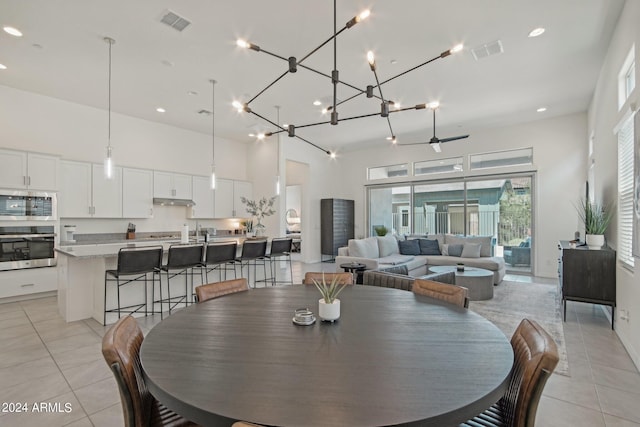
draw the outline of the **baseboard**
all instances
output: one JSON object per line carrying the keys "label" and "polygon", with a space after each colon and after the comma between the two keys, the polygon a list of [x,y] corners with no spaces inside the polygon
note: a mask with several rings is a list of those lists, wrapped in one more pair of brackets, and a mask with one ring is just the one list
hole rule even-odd
{"label": "baseboard", "polygon": [[[637,370],[640,371],[640,356],[634,349],[632,344],[628,341],[624,335],[619,334],[617,328],[613,330],[619,338],[625,349],[629,355]],[[611,323],[612,317],[611,308],[607,306],[600,306],[600,307],[607,318]]]}
{"label": "baseboard", "polygon": [[0,299],[0,304],[10,303],[23,301],[43,298],[57,296],[57,291],[48,291],[46,292],[36,293],[16,296],[3,298]]}

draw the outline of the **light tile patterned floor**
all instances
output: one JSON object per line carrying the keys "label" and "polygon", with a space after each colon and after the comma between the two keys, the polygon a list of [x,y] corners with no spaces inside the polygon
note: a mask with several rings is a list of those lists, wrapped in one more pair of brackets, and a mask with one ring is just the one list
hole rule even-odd
{"label": "light tile patterned floor", "polygon": [[[0,392],[2,403],[28,403],[29,413],[0,413],[0,426],[38,426],[111,427],[123,425],[122,413],[115,382],[101,355],[101,338],[106,328],[92,320],[66,323],[58,316],[56,299],[52,297],[0,305]],[[640,375],[615,334],[600,307],[587,304],[569,303],[565,334],[570,365],[571,377],[553,375],[547,384],[538,411],[536,426],[626,427],[640,426]],[[334,271],[335,265],[330,263],[308,264],[294,262],[293,273],[295,282],[299,284],[305,271]],[[141,326],[146,333],[160,320],[149,316],[140,320]],[[33,404],[43,402],[49,404],[45,412],[33,413]],[[528,276],[514,276],[510,280],[532,281]],[[541,282],[549,283],[549,279],[537,279]]]}

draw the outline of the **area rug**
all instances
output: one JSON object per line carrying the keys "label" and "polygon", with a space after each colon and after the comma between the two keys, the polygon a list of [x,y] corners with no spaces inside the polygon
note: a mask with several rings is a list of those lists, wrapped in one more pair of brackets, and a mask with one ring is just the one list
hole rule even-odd
{"label": "area rug", "polygon": [[561,299],[557,290],[557,285],[511,281],[504,280],[500,285],[494,287],[494,296],[492,300],[470,302],[470,309],[491,321],[510,339],[512,335],[523,318],[535,320],[553,337],[557,345],[559,353],[559,362],[554,372],[561,375],[570,376],[563,326],[561,306]]}

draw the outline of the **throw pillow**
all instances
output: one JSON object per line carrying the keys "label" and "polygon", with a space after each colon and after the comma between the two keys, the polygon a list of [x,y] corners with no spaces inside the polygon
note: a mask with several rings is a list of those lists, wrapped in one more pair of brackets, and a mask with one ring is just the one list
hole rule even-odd
{"label": "throw pillow", "polygon": [[398,254],[399,252],[398,240],[392,235],[385,236],[376,236],[379,250],[379,256],[384,257],[395,254]]}
{"label": "throw pillow", "polygon": [[474,243],[465,243],[463,246],[463,251],[462,249],[461,257],[466,258],[480,258],[481,248],[482,245]]}
{"label": "throw pillow", "polygon": [[349,240],[348,244],[349,256],[367,258],[379,258],[379,253],[377,239],[374,237],[370,237],[365,239],[355,239]]}
{"label": "throw pillow", "polygon": [[462,253],[463,249],[463,245],[457,244],[448,244],[448,249],[447,251],[449,256],[460,257]]}
{"label": "throw pillow", "polygon": [[420,246],[418,240],[412,239],[414,240],[407,240],[398,242],[400,254],[407,255],[420,255]]}
{"label": "throw pillow", "polygon": [[439,248],[439,244],[437,240],[425,239],[419,239],[420,251],[420,255],[442,255]]}

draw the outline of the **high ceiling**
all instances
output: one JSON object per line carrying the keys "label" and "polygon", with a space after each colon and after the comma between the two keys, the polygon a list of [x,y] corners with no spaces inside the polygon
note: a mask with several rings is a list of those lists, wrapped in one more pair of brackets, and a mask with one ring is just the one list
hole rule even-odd
{"label": "high ceiling", "polygon": [[[8,68],[0,71],[0,84],[102,109],[107,109],[108,45],[102,40],[106,35],[116,40],[112,50],[112,111],[211,135],[212,118],[197,112],[212,109],[212,78],[217,80],[215,107],[216,136],[241,141],[250,141],[248,134],[274,130],[273,126],[249,114],[238,114],[231,106],[232,100],[248,101],[289,68],[286,62],[266,54],[236,47],[236,39],[244,38],[279,56],[302,58],[333,34],[333,2],[282,0],[259,1],[165,0],[1,0],[0,25],[18,27],[24,35],[18,39],[0,30],[0,63]],[[487,126],[502,126],[586,110],[616,21],[625,0],[397,0],[339,1],[336,12],[338,29],[365,8],[371,9],[371,17],[337,36],[337,66],[341,80],[361,89],[376,82],[366,60],[366,51],[375,51],[378,75],[381,82],[424,62],[459,43],[466,45],[463,51],[420,68],[382,86],[384,97],[408,106],[439,100],[437,135],[441,138]],[[312,101],[330,102],[334,90],[328,78],[301,68],[295,74],[288,74],[249,105],[255,112],[276,121],[276,105],[280,106],[280,123],[300,125],[329,120]],[[297,134],[327,149],[347,149],[367,144],[388,144],[389,126],[380,116],[296,130]],[[431,138],[433,130],[428,110],[391,113],[391,125],[400,142],[417,142]],[[380,100],[360,96],[338,107],[339,118],[380,112]],[[303,63],[328,75],[333,68],[333,43],[329,43]],[[160,22],[160,18],[169,10],[192,22],[182,33]],[[500,40],[504,53],[476,60],[471,49]],[[346,99],[359,92],[340,84],[337,98]],[[535,27],[546,27],[544,35],[530,39],[527,34]],[[548,108],[543,114],[535,111],[540,107]],[[158,114],[157,106],[167,110]]]}

